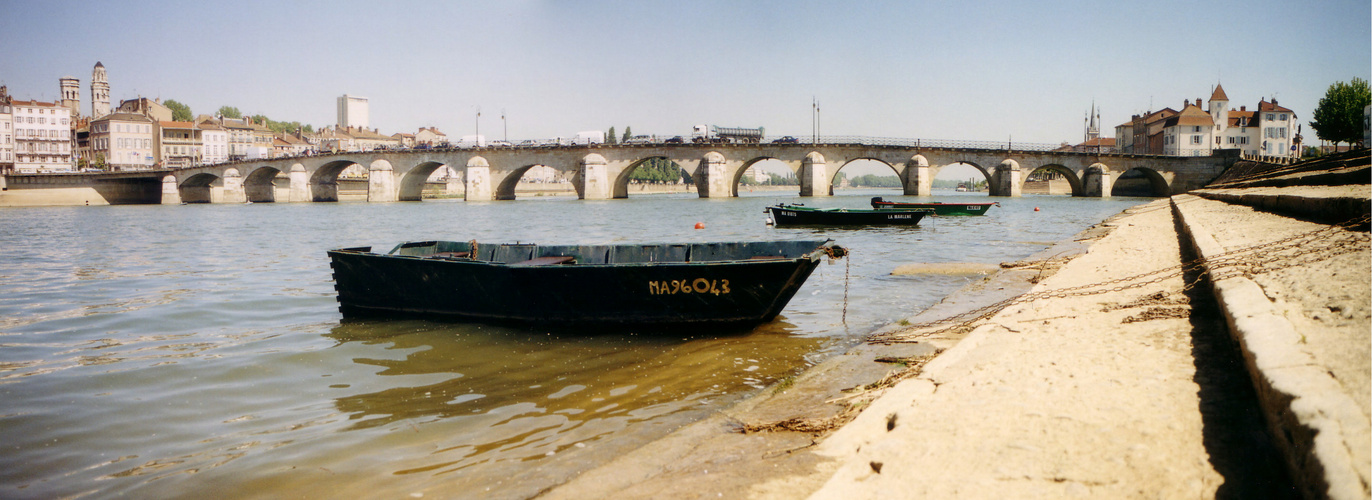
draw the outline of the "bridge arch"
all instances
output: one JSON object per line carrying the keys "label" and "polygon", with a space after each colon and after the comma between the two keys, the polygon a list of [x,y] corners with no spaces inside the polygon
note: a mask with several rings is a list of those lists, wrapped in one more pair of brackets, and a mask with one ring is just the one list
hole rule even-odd
{"label": "bridge arch", "polygon": [[516,191],[518,184],[526,173],[535,167],[546,166],[541,164],[531,164],[511,170],[499,183],[495,190],[494,199],[499,200],[516,200]]}
{"label": "bridge arch", "polygon": [[243,179],[243,190],[247,201],[255,203],[270,203],[276,201],[276,187],[275,182],[278,175],[283,172],[272,166],[268,165],[262,165],[254,168]]}
{"label": "bridge arch", "polygon": [[830,185],[832,194],[833,183],[839,178],[839,174],[843,169],[856,162],[862,161],[875,162],[887,166],[896,175],[897,179],[901,179],[904,173],[902,169],[883,159],[869,156],[862,156],[849,159],[842,164],[833,169],[829,174],[828,184]]}
{"label": "bridge arch", "polygon": [[445,163],[434,161],[422,161],[405,172],[399,180],[397,201],[422,201],[422,193],[429,179],[435,171],[448,167]]}
{"label": "bridge arch", "polygon": [[1114,181],[1110,192],[1104,195],[1113,196],[1165,197],[1173,195],[1169,180],[1161,173],[1153,169],[1145,167],[1134,167],[1120,174]]}
{"label": "bridge arch", "polygon": [[[981,180],[986,182],[988,195],[999,191],[995,186],[997,169],[989,169],[977,161],[964,159],[950,162],[942,165],[935,166],[930,168],[930,176],[929,183],[932,187],[933,181],[943,178],[946,179],[943,175],[950,167],[965,166],[970,167],[977,172],[981,176]],[[964,180],[960,178],[956,180]]]}
{"label": "bridge arch", "polygon": [[313,202],[339,202],[338,187],[338,179],[344,170],[352,166],[361,164],[349,159],[339,159],[322,164],[316,168],[309,178],[308,185],[308,199]]}
{"label": "bridge arch", "polygon": [[[1077,173],[1065,166],[1054,163],[1041,165],[1027,172],[1023,172],[1020,188],[1021,193],[1027,192],[1025,189],[1033,177],[1037,174],[1044,173],[1057,174],[1062,176],[1069,184],[1071,196],[1079,197],[1084,195],[1082,180]],[[1049,179],[1050,185],[1051,187],[1051,179]]]}
{"label": "bridge arch", "polygon": [[178,185],[178,189],[182,203],[212,203],[212,185],[221,180],[219,176],[209,173],[197,173],[186,178],[180,181]]}
{"label": "bridge arch", "polygon": [[739,196],[739,189],[749,170],[764,162],[779,163],[783,165],[794,174],[798,171],[799,165],[793,162],[788,162],[776,157],[768,155],[765,155],[752,158],[743,162],[735,172],[730,183],[731,189],[731,195],[735,197]]}

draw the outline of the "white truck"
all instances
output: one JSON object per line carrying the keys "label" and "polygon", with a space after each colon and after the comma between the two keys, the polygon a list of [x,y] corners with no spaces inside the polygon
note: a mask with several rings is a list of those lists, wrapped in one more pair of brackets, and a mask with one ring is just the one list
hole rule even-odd
{"label": "white truck", "polygon": [[596,130],[598,131],[586,131],[578,132],[576,136],[572,139],[572,144],[578,145],[601,144],[605,142],[605,132]]}
{"label": "white truck", "polygon": [[697,125],[693,127],[692,142],[697,143],[759,143],[764,135],[765,131],[763,127],[753,128],[721,127],[710,125]]}
{"label": "white truck", "polygon": [[468,135],[466,136],[462,136],[461,140],[457,143],[457,147],[464,148],[485,147],[486,143],[484,135]]}

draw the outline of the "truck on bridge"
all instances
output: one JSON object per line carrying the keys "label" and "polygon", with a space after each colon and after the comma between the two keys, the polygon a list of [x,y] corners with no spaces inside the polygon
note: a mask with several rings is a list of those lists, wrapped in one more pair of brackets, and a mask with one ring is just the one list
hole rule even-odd
{"label": "truck on bridge", "polygon": [[764,127],[752,128],[719,127],[712,125],[695,125],[692,134],[692,142],[697,143],[759,143],[764,135]]}

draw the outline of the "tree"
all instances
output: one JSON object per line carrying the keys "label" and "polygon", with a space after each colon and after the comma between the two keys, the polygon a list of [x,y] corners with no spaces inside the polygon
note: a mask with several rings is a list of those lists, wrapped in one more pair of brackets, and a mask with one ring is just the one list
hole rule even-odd
{"label": "tree", "polygon": [[242,118],[242,114],[238,108],[230,106],[221,106],[217,113],[225,118],[239,119]]}
{"label": "tree", "polygon": [[621,143],[622,142],[626,142],[632,137],[631,128],[630,126],[626,126],[623,136]]}
{"label": "tree", "polygon": [[1372,100],[1372,93],[1366,80],[1354,76],[1350,83],[1336,82],[1329,87],[1324,98],[1320,100],[1313,114],[1314,119],[1310,124],[1320,139],[1332,142],[1336,145],[1342,141],[1351,144],[1363,142],[1363,110]]}
{"label": "tree", "polygon": [[165,106],[172,111],[172,121],[189,122],[194,118],[190,107],[187,105],[175,100],[169,99],[164,102]]}
{"label": "tree", "polygon": [[606,138],[607,143],[614,144],[618,142],[615,131],[615,127],[610,127],[608,132]]}

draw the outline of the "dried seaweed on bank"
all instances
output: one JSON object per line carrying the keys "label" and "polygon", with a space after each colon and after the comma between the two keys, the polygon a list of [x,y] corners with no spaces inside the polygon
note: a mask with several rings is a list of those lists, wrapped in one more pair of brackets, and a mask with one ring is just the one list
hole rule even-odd
{"label": "dried seaweed on bank", "polygon": [[839,413],[829,417],[819,418],[795,418],[779,421],[759,423],[742,423],[735,431],[747,434],[765,432],[799,432],[820,435],[837,429],[851,421],[887,389],[894,386],[901,381],[918,376],[925,365],[944,350],[940,349],[933,353],[921,356],[904,358],[883,357],[874,360],[878,362],[900,364],[904,365],[903,369],[892,371],[876,382],[846,390],[849,394],[825,402],[828,403],[841,403],[845,406]]}

